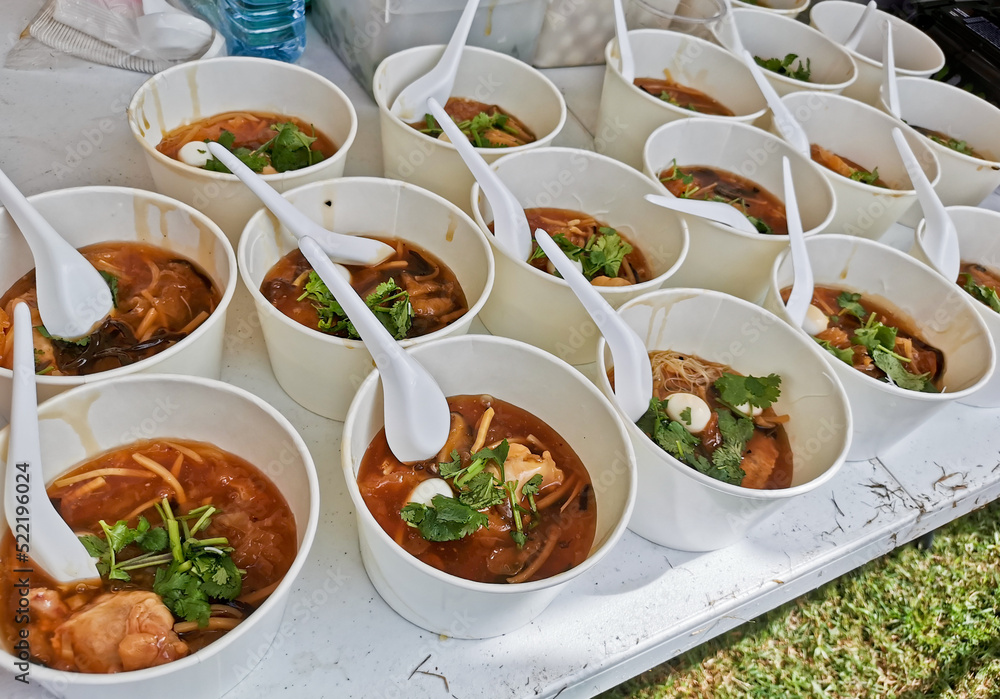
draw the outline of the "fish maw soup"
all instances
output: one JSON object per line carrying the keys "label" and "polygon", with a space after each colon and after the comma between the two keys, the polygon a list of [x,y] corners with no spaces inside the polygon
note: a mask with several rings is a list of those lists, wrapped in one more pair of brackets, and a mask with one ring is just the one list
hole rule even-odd
{"label": "fish maw soup", "polygon": [[295,516],[280,491],[259,469],[241,458],[203,442],[159,439],[134,443],[91,458],[56,479],[46,492],[57,512],[77,534],[88,551],[99,559],[100,581],[62,586],[34,565],[14,565],[15,541],[9,530],[0,543],[0,605],[3,609],[0,638],[9,652],[22,626],[14,623],[14,612],[20,602],[14,568],[33,568],[29,598],[32,661],[64,672],[111,673],[144,669],[182,659],[221,638],[253,614],[277,586],[293,564],[298,548]]}
{"label": "fish maw soup", "polygon": [[365,453],[356,477],[361,495],[378,524],[403,549],[425,563],[457,577],[485,583],[517,583],[545,579],[576,567],[588,557],[594,542],[597,523],[596,499],[589,472],[575,452],[557,432],[529,412],[491,396],[451,396],[451,430],[447,443],[434,460],[402,465],[389,451],[384,429],[378,432]]}

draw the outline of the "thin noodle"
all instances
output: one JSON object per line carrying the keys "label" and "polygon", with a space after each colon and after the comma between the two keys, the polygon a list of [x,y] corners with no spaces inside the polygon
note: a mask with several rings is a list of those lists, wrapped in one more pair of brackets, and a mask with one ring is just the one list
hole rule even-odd
{"label": "thin noodle", "polygon": [[132,477],[147,477],[150,475],[147,471],[143,471],[135,469],[117,468],[109,468],[105,469],[98,469],[81,474],[71,476],[55,481],[53,485],[56,487],[62,487],[83,481],[99,477],[111,476]]}
{"label": "thin noodle", "polygon": [[188,621],[176,623],[173,628],[175,633],[180,634],[188,633],[199,630],[204,631],[230,630],[238,626],[241,620],[228,617],[210,617],[206,627],[199,627],[198,621]]}
{"label": "thin noodle", "polygon": [[154,307],[150,307],[135,333],[136,337],[143,341],[148,340],[147,334],[151,332],[154,323],[158,315],[157,309]]}
{"label": "thin noodle", "polygon": [[560,508],[560,512],[564,512],[567,507],[573,502],[575,498],[579,496],[585,485],[582,478],[580,479],[576,487]]}
{"label": "thin noodle", "polygon": [[253,604],[269,596],[274,591],[281,581],[279,580],[268,586],[247,594],[240,596],[236,601],[246,604]]}
{"label": "thin noodle", "polygon": [[573,487],[579,479],[575,478],[569,478],[552,493],[536,501],[536,509],[540,511],[559,501],[565,493]]}
{"label": "thin noodle", "polygon": [[181,445],[166,441],[162,441],[161,443],[179,452],[199,464],[204,463],[204,458],[196,451],[182,445]]}
{"label": "thin noodle", "polygon": [[148,509],[154,506],[154,505],[162,500],[162,496],[158,496],[153,498],[137,507],[125,517],[120,518],[127,522],[128,522],[136,518]]}
{"label": "thin noodle", "polygon": [[221,604],[211,604],[210,608],[212,616],[225,616],[240,619],[245,617],[244,613],[240,610],[232,606]]}
{"label": "thin noodle", "polygon": [[311,269],[303,272],[293,281],[293,285],[297,287],[302,287],[305,283],[308,278],[311,271]]}
{"label": "thin noodle", "polygon": [[650,352],[653,375],[654,391],[659,397],[681,392],[695,394],[707,402],[708,388],[725,373],[726,367],[720,364],[699,360],[690,356],[670,351]]}
{"label": "thin noodle", "polygon": [[171,467],[170,472],[175,478],[179,478],[180,472],[184,459],[184,453],[179,453],[175,461]]}
{"label": "thin noodle", "polygon": [[132,453],[132,459],[138,463],[164,479],[176,492],[178,504],[184,504],[187,498],[184,489],[176,478],[166,469],[161,465],[147,456],[139,453]]}
{"label": "thin noodle", "polygon": [[410,263],[406,260],[393,260],[381,264],[371,269],[374,271],[397,269],[405,269]]}
{"label": "thin noodle", "polygon": [[64,504],[97,490],[106,485],[106,480],[102,477],[97,477],[86,482],[63,497],[61,502]]}
{"label": "thin noodle", "polygon": [[474,453],[480,450],[484,446],[487,434],[492,420],[495,413],[494,409],[490,406],[483,414],[480,419],[477,429],[477,436],[473,444],[471,451]]}
{"label": "thin noodle", "polygon": [[545,562],[551,554],[558,542],[558,537],[561,532],[558,527],[554,527],[555,531],[548,533],[548,538],[543,548],[539,553],[532,561],[528,567],[511,577],[507,578],[507,583],[519,583],[525,581],[537,572]]}
{"label": "thin noodle", "polygon": [[201,311],[198,315],[189,322],[180,332],[185,335],[189,334],[199,327],[209,315],[206,311]]}

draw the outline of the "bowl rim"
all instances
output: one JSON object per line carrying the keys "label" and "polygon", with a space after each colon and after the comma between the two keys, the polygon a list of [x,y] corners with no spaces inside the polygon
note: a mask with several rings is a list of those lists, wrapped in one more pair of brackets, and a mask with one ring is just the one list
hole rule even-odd
{"label": "bowl rim", "polygon": [[[707,17],[689,17],[669,13],[671,21],[678,19],[693,25],[706,25],[718,21],[727,14],[727,9],[725,0],[707,0],[715,5],[717,10],[717,14]],[[645,9],[650,9],[659,14],[659,11],[649,7],[645,0],[639,0],[639,3],[645,6]]]}
{"label": "bowl rim", "polygon": [[[893,28],[893,34],[894,42],[898,41],[898,36],[904,32],[909,33],[910,38],[928,42],[927,48],[933,47],[933,51],[941,58],[934,68],[920,70],[895,66],[896,73],[900,76],[908,76],[917,77],[928,76],[940,71],[945,64],[946,58],[941,48],[933,39],[920,29],[882,10],[877,9],[874,14],[881,21],[891,21]],[[821,17],[828,11],[834,14],[836,6],[837,12],[841,12],[848,6],[857,6],[861,8],[858,12],[863,12],[864,6],[850,0],[826,0],[822,3],[817,2],[813,7],[810,16],[810,22],[822,33],[818,23],[813,19],[813,13],[817,12],[817,7],[829,6],[819,11]],[[864,63],[871,67],[881,69],[882,62],[868,57],[854,49],[845,48],[855,60]]]}
{"label": "bowl rim", "polygon": [[[780,501],[813,490],[834,478],[847,458],[853,439],[853,416],[848,397],[841,381],[835,372],[830,371],[826,375],[833,384],[833,394],[843,410],[846,419],[843,432],[845,437],[838,454],[824,472],[809,481],[782,489],[758,490],[722,482],[699,472],[670,455],[656,444],[625,416],[616,399],[612,401],[621,419],[632,437],[641,441],[658,457],[661,463],[666,463],[674,470],[702,485],[726,494],[746,499],[768,501]],[[632,307],[671,298],[683,299],[698,296],[705,296],[717,299],[721,302],[739,306],[747,312],[759,314],[777,324],[788,326],[786,321],[757,304],[718,291],[696,288],[663,288],[632,299],[616,310],[618,314]],[[602,335],[598,340],[597,351],[597,372],[602,389],[613,395],[606,371],[605,353],[606,341]],[[818,345],[806,341],[793,340],[820,362],[824,362]],[[792,336],[798,337],[793,328],[788,327]]]}
{"label": "bowl rim", "polygon": [[[377,522],[361,496],[353,463],[350,437],[362,411],[362,401],[375,390],[375,385],[379,380],[378,370],[374,370],[368,375],[353,398],[344,423],[341,452],[341,466],[348,493],[355,507],[357,518],[365,520],[366,524],[358,523],[360,531],[363,527],[368,535],[374,535],[398,554],[399,559],[439,582],[474,592],[505,595],[515,595],[535,592],[568,583],[597,565],[617,544],[627,528],[633,509],[637,493],[636,459],[632,443],[618,417],[617,409],[598,388],[577,370],[561,359],[532,345],[501,336],[470,334],[443,339],[433,345],[439,351],[453,345],[484,342],[508,347],[513,352],[525,352],[541,360],[557,365],[582,386],[613,417],[611,429],[615,429],[629,466],[626,470],[629,481],[623,510],[615,526],[610,529],[603,543],[591,551],[584,561],[564,572],[544,579],[516,584],[478,582],[456,576],[431,566],[409,553],[393,540]],[[417,359],[421,351],[429,351],[424,347],[416,348]]]}
{"label": "bowl rim", "polygon": [[796,0],[795,6],[790,8],[773,8],[750,4],[744,0],[732,0],[735,9],[758,9],[769,12],[785,15],[797,15],[806,10],[809,6],[812,0]]}
{"label": "bowl rim", "polygon": [[[541,71],[530,64],[503,53],[476,46],[466,45],[462,50],[482,55],[510,67],[529,70],[542,83],[559,107],[559,117],[554,127],[547,133],[536,136],[536,140],[519,146],[506,147],[501,149],[473,147],[475,151],[481,155],[494,154],[500,149],[505,153],[516,153],[536,148],[541,144],[550,143],[562,130],[566,122],[568,112],[564,96],[555,84]],[[390,124],[408,131],[410,135],[427,144],[432,144],[446,151],[457,153],[454,145],[450,142],[431,137],[413,128],[393,113],[389,105],[385,103],[383,92],[377,89],[377,84],[384,66],[391,61],[402,60],[406,57],[436,51],[443,52],[445,44],[430,44],[411,47],[386,56],[375,69],[372,80],[372,93],[378,109],[380,121],[388,118]]]}
{"label": "bowl rim", "polygon": [[[641,178],[650,184],[651,192],[659,194],[654,183],[643,173],[611,157],[588,150],[557,146],[545,146],[528,151],[506,154],[488,165],[496,173],[506,160],[520,157],[544,157],[550,154],[572,154],[603,163],[620,170],[625,177]],[[639,290],[643,292],[659,287],[678,271],[686,259],[690,249],[690,234],[688,224],[681,215],[673,214],[681,229],[681,245],[677,259],[667,270],[647,281],[625,286],[594,286],[601,296],[609,299],[634,294]],[[479,222],[485,223],[478,205],[479,195],[482,190],[478,182],[474,182],[471,192],[471,205],[476,226],[487,241],[494,255],[501,254],[523,271],[534,275],[539,279],[553,283],[558,287],[569,289],[569,284],[563,279],[538,269],[525,261],[514,257],[510,252],[498,244],[493,234],[488,234]]]}
{"label": "bowl rim", "polygon": [[[464,321],[469,322],[476,318],[491,295],[495,279],[495,261],[489,244],[478,225],[471,217],[450,201],[433,192],[405,181],[378,177],[343,177],[316,181],[304,184],[282,193],[284,198],[311,189],[316,189],[330,185],[359,183],[364,185],[411,190],[444,206],[454,215],[460,215],[472,229],[483,248],[486,261],[486,277],[482,292],[477,300],[469,305],[467,312],[444,327],[427,334],[396,341],[400,346],[405,348],[445,338],[453,333],[453,326]],[[236,255],[239,262],[239,275],[250,294],[257,309],[265,308],[268,316],[278,321],[291,332],[304,333],[307,337],[317,340],[330,347],[344,347],[352,349],[366,349],[363,341],[338,337],[312,329],[293,320],[280,311],[266,299],[249,277],[248,260],[251,238],[260,238],[250,230],[271,213],[263,207],[251,217],[241,233]]]}
{"label": "bowl rim", "polygon": [[[206,70],[210,70],[235,63],[248,63],[292,72],[315,81],[330,91],[345,104],[350,115],[350,128],[347,136],[332,156],[307,167],[284,172],[257,175],[266,181],[274,183],[281,183],[296,177],[311,175],[345,159],[357,136],[358,126],[357,114],[353,104],[346,94],[334,83],[318,73],[295,64],[248,56],[222,56],[214,58],[177,64],[149,77],[136,91],[130,99],[126,112],[126,121],[133,136],[148,157],[164,166],[190,177],[200,178],[206,181],[240,182],[236,175],[197,168],[165,155],[147,141],[140,131],[137,118],[139,102],[159,82],[169,80],[176,74],[189,75]],[[184,126],[184,121],[173,128]]]}
{"label": "bowl rim", "polygon": [[[992,113],[995,121],[1000,128],[1000,108],[959,87],[940,81],[914,76],[904,76],[898,78],[896,82],[924,86],[930,91],[942,90],[948,100],[949,107],[953,106],[956,100],[965,100],[979,102]],[[969,164],[981,165],[986,164],[1000,168],[1000,156],[994,159],[977,157],[959,152],[937,142],[918,131],[908,123],[898,120],[905,126],[923,137],[936,156],[941,153],[958,159]],[[885,100],[883,85],[879,85],[878,100],[884,108],[885,113],[895,119],[891,113]]]}
{"label": "bowl rim", "polygon": [[[137,188],[106,185],[89,185],[48,191],[27,197],[32,204],[68,196],[89,195],[130,195],[135,199],[145,198],[184,212],[198,221],[215,236],[217,243],[222,245],[229,268],[229,277],[223,289],[219,304],[210,316],[197,328],[172,346],[152,356],[128,365],[93,374],[70,376],[56,376],[42,375],[36,376],[36,383],[40,386],[71,387],[137,374],[150,373],[146,369],[169,358],[186,349],[190,343],[208,332],[210,328],[218,323],[228,311],[234,297],[238,277],[237,260],[231,243],[216,223],[194,207],[156,192]],[[0,367],[0,379],[13,380],[13,370]],[[122,242],[111,240],[99,242]]]}
{"label": "bowl rim", "polygon": [[[823,44],[829,46],[839,55],[846,59],[850,69],[850,76],[846,80],[839,82],[816,82],[799,80],[770,71],[762,73],[768,78],[791,87],[798,87],[804,85],[809,85],[822,89],[813,91],[824,91],[838,92],[852,85],[858,79],[858,67],[847,50],[815,28],[796,19],[787,11],[782,12],[758,6],[744,5],[733,9],[731,14],[735,25],[739,16],[755,16],[766,22],[772,22],[780,26],[802,32]],[[800,10],[793,9],[789,12],[799,12]]]}
{"label": "bowl rim", "polygon": [[[679,129],[692,123],[698,126],[709,125],[713,128],[723,127],[749,130],[755,136],[771,139],[778,143],[780,148],[784,149],[791,160],[798,159],[815,170],[821,186],[825,188],[830,200],[830,210],[821,222],[804,232],[805,237],[809,238],[822,232],[834,219],[837,209],[837,198],[831,183],[826,177],[821,166],[797,151],[786,141],[779,136],[747,123],[735,122],[722,122],[713,118],[695,117],[686,119],[672,121],[661,125],[654,130],[647,139],[643,149],[644,176],[656,183],[658,180],[651,178],[645,169],[653,170],[648,157],[650,146],[658,135],[671,129]],[[750,233],[710,221],[704,221],[706,225],[747,240],[766,241],[787,240],[787,236],[756,232]],[[666,192],[667,196],[674,196],[660,182],[661,194]],[[729,170],[730,173],[740,175],[740,173]],[[828,94],[820,92],[816,94]]]}
{"label": "bowl rim", "polygon": [[[630,29],[627,34],[642,36],[656,36],[666,44],[670,42],[675,44],[684,40],[690,41],[704,50],[719,57],[725,61],[729,61],[735,69],[745,71],[747,80],[753,81],[752,75],[740,59],[723,47],[700,37],[666,29],[643,28],[645,29]],[[640,96],[647,104],[684,119],[691,118],[692,111],[666,102],[631,84],[626,83],[636,96]],[[699,117],[719,120],[725,123],[752,123],[766,114],[769,109],[761,93],[761,98],[764,106],[755,111],[744,114],[724,115],[714,115],[710,117]],[[612,37],[605,46],[604,53],[606,70],[622,82],[626,82],[621,73],[618,57],[612,56],[612,49],[617,47],[617,37]]]}
{"label": "bowl rim", "polygon": [[[930,393],[909,390],[881,381],[855,370],[826,352],[822,352],[827,363],[839,374],[861,379],[863,385],[874,388],[894,398],[927,403],[945,403],[967,397],[984,387],[994,374],[996,366],[996,349],[989,329],[983,320],[971,297],[963,291],[957,298],[959,305],[963,306],[974,324],[978,324],[980,333],[986,340],[993,360],[987,370],[973,384],[957,391]],[[816,239],[834,244],[859,244],[864,255],[881,254],[894,258],[893,270],[897,275],[901,266],[911,265],[915,274],[924,276],[927,283],[938,285],[943,288],[954,285],[925,263],[908,254],[882,243],[861,237],[841,234],[827,234]],[[772,266],[768,287],[770,293],[775,293],[780,299],[779,272],[790,251],[786,249],[777,256]],[[895,308],[899,305],[885,295],[873,294],[887,301]],[[825,242],[813,243],[821,246]],[[812,259],[823,259],[814,255]],[[806,331],[798,329],[804,336]],[[862,294],[871,293],[861,290]]]}
{"label": "bowl rim", "polygon": [[[69,685],[103,686],[122,685],[156,679],[203,663],[210,657],[216,655],[241,637],[251,632],[254,617],[263,618],[264,613],[285,600],[307,560],[317,532],[320,508],[320,488],[314,461],[308,447],[291,422],[267,402],[245,389],[220,381],[200,377],[166,374],[144,374],[120,379],[82,385],[54,396],[39,405],[40,418],[45,411],[80,394],[112,388],[121,382],[153,384],[152,389],[158,384],[196,384],[206,389],[234,395],[258,408],[279,425],[294,445],[306,474],[309,490],[309,508],[301,543],[289,569],[275,589],[247,620],[218,640],[184,658],[149,668],[118,673],[96,674],[58,670],[39,664],[32,664],[32,673],[37,675],[41,681],[64,682]],[[0,656],[13,657],[5,648],[0,647]],[[0,435],[9,435],[9,426],[0,431]]]}
{"label": "bowl rim", "polygon": [[[835,109],[853,109],[862,111],[886,123],[890,128],[900,128],[905,133],[911,131],[922,136],[906,124],[902,123],[890,114],[864,102],[838,94],[816,91],[800,91],[786,94],[780,98],[783,102],[787,99],[793,100],[808,99],[812,96],[817,96],[821,99],[832,100]],[[818,164],[823,174],[838,183],[869,194],[878,195],[895,192],[899,196],[909,196],[916,197],[916,189],[888,189],[853,180]],[[939,182],[942,175],[940,162],[934,150],[922,141],[918,141],[927,148],[935,168],[935,176],[928,179],[933,187]],[[791,112],[792,107],[786,104]],[[915,154],[919,162],[919,154]]]}

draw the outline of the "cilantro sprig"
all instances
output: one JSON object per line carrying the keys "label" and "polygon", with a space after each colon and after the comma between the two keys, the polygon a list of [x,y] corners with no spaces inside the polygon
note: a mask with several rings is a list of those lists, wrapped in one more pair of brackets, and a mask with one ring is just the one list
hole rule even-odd
{"label": "cilantro sprig", "polygon": [[[768,70],[787,77],[809,83],[811,74],[811,59],[807,58],[804,64],[797,54],[793,53],[789,53],[783,58],[773,58],[765,59],[758,56],[754,56],[754,61],[760,66]],[[792,64],[798,59],[798,66],[794,68]]]}
{"label": "cilantro sprig", "polygon": [[974,298],[989,307],[994,311],[1000,313],[1000,296],[995,289],[976,283],[971,274],[964,273],[961,275],[965,280],[961,287]]}
{"label": "cilantro sprig", "polygon": [[974,151],[965,140],[961,140],[950,137],[945,138],[935,135],[928,135],[931,140],[959,153],[970,155],[974,155]]}
{"label": "cilantro sprig", "polygon": [[781,377],[773,373],[765,377],[744,376],[727,372],[714,382],[714,386],[719,392],[719,401],[736,410],[741,406],[748,405],[752,408],[766,409],[776,402],[780,396]]}
{"label": "cilantro sprig", "polygon": [[695,112],[700,112],[692,103],[682,104],[678,101],[674,94],[667,91],[660,91],[659,99],[675,106]]}
{"label": "cilantro sprig", "polygon": [[[590,281],[601,275],[613,278],[618,276],[623,259],[633,251],[633,247],[623,239],[615,229],[608,227],[599,227],[597,233],[590,237],[583,247],[576,245],[566,238],[564,234],[558,233],[552,236],[553,241],[557,243],[566,256],[581,263],[584,276]],[[527,262],[546,257],[541,247],[536,248]]]}
{"label": "cilantro sprig", "polygon": [[938,392],[931,379],[930,373],[915,374],[906,369],[904,365],[911,363],[911,360],[895,352],[895,342],[898,330],[894,327],[885,325],[877,320],[877,314],[873,312],[864,325],[855,331],[852,342],[865,347],[875,365],[885,373],[888,382],[908,390],[933,393]]}
{"label": "cilantro sprig", "polygon": [[[375,291],[368,295],[365,302],[386,329],[397,340],[405,338],[411,326],[415,313],[410,302],[408,293],[397,285],[392,278],[376,286]],[[320,331],[332,334],[346,333],[349,339],[360,339],[360,335],[342,307],[316,272],[311,270],[302,293],[297,300],[307,299],[313,303],[319,318],[317,327]]]}
{"label": "cilantro sprig", "polygon": [[[312,144],[318,139],[314,128],[312,136],[306,134],[292,122],[274,123],[270,128],[277,133],[272,138],[253,151],[245,147],[234,148],[236,135],[227,130],[222,130],[217,142],[230,151],[254,172],[260,173],[269,165],[279,172],[301,169],[321,161],[325,158],[321,151],[311,149]],[[217,172],[230,173],[229,169],[220,161],[213,157],[206,162],[204,169]]]}
{"label": "cilantro sprig", "polygon": [[862,169],[855,169],[848,179],[870,185],[875,185],[879,178],[878,167],[876,167],[870,173]]}
{"label": "cilantro sprig", "polygon": [[[480,112],[471,119],[456,122],[459,128],[476,147],[487,148],[509,147],[504,143],[494,143],[486,137],[487,132],[493,129],[500,130],[515,136],[520,132],[509,124],[509,115],[499,112],[492,114],[485,112]],[[425,114],[425,121],[426,126],[419,131],[435,138],[442,134],[443,130],[431,114]]]}

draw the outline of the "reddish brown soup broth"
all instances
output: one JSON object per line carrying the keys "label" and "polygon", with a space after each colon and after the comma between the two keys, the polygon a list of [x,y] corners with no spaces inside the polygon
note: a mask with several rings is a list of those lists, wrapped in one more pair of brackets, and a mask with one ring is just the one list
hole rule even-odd
{"label": "reddish brown soup broth", "polygon": [[[198,534],[203,538],[226,537],[235,550],[231,555],[238,568],[246,571],[241,596],[231,605],[248,615],[265,600],[271,586],[276,585],[288,571],[297,553],[296,519],[280,491],[259,469],[242,459],[207,444],[181,440],[139,442],[101,455],[59,477],[46,492],[62,518],[77,532],[104,536],[98,522],[103,519],[110,524],[125,518],[146,503],[166,495],[176,515],[183,514],[202,505],[211,503],[222,512],[214,515],[210,526]],[[131,571],[132,582],[106,581],[99,587],[65,590],[31,563],[30,587],[58,590],[63,601],[74,611],[104,593],[134,590],[152,590],[155,567]],[[186,494],[186,504],[179,504],[175,491],[151,471],[142,476],[104,476],[104,483],[95,489],[93,479],[62,486],[56,485],[63,479],[100,469],[120,468],[138,471],[146,470],[131,458],[134,453],[145,455],[171,471],[181,453],[171,443],[195,451],[203,460],[202,464],[185,456],[176,475]],[[12,623],[19,598],[14,586],[18,574],[13,570],[27,567],[15,562],[14,538],[8,529],[0,544],[0,605],[3,611],[0,627],[5,648],[10,650],[20,627]],[[38,617],[30,632],[33,661],[61,669],[73,669],[55,657],[51,641],[54,627]],[[198,630],[179,635],[192,653],[227,633],[219,630]],[[154,527],[163,524],[151,504],[142,513]],[[119,561],[142,553],[132,544],[118,556]],[[138,520],[138,513],[127,520],[133,528]]]}
{"label": "reddish brown soup broth", "polygon": [[311,149],[322,153],[324,159],[331,157],[338,149],[331,139],[311,125],[295,117],[263,112],[227,112],[179,127],[163,135],[162,140],[156,147],[163,154],[179,161],[178,153],[181,147],[190,142],[217,141],[224,130],[234,134],[233,148],[246,147],[253,151],[273,138],[277,133],[270,127],[274,124],[292,122],[306,135],[315,136],[317,140],[312,143]]}
{"label": "reddish brown soup broth", "polygon": [[971,277],[972,281],[977,284],[1000,294],[1000,274],[979,264],[971,262],[962,262],[958,279],[958,284],[964,287],[966,283],[967,277]]}
{"label": "reddish brown soup broth", "polygon": [[[913,360],[903,365],[910,373],[917,374],[930,373],[932,381],[940,390],[940,381],[944,368],[944,357],[942,352],[919,338],[912,322],[906,320],[883,303],[874,300],[867,295],[861,295],[860,304],[869,313],[876,313],[876,320],[888,326],[897,328],[896,352]],[[886,374],[874,364],[863,346],[852,344],[850,339],[854,333],[864,322],[843,311],[836,299],[846,289],[816,286],[811,302],[829,316],[836,315],[840,318],[837,324],[831,323],[828,329],[815,337],[827,341],[837,349],[853,349],[852,367],[878,380],[884,380]],[[781,290],[782,299],[787,301],[791,287]]]}
{"label": "reddish brown soup broth", "polygon": [[666,79],[644,77],[633,80],[635,85],[656,98],[663,99],[662,95],[666,93],[669,97],[666,101],[680,107],[702,114],[724,116],[734,116],[734,112],[704,92]]}
{"label": "reddish brown soup broth", "polygon": [[207,274],[191,261],[163,248],[132,242],[109,242],[82,247],[79,251],[99,270],[113,275],[117,279],[118,303],[107,321],[90,336],[90,341],[84,346],[46,339],[38,329],[42,324],[37,307],[34,269],[20,279],[0,298],[0,366],[11,368],[13,357],[10,325],[15,302],[24,300],[31,307],[36,355],[36,371],[50,375],[87,375],[118,368],[152,356],[172,346],[198,327],[218,306],[222,295]]}
{"label": "reddish brown soup broth", "polygon": [[[380,239],[395,249],[394,255],[382,263],[372,267],[346,266],[351,273],[351,286],[364,298],[376,290],[378,285],[391,279],[401,288],[408,292],[415,315],[407,337],[416,337],[440,330],[464,315],[468,310],[468,304],[464,293],[453,272],[435,256],[401,239]],[[270,269],[261,285],[260,291],[269,302],[290,318],[307,327],[318,330],[319,318],[316,307],[309,299],[299,300],[312,267],[297,248],[283,257]],[[345,331],[336,336],[348,337]]]}
{"label": "reddish brown soup broth", "polygon": [[[711,200],[715,197],[719,197],[745,215],[756,217],[767,224],[776,235],[787,235],[787,224],[785,206],[775,195],[746,178],[725,170],[703,166],[692,165],[676,167],[680,173],[694,178],[692,184],[687,184],[680,179],[667,179],[675,176],[675,167],[670,167],[660,172],[658,176],[663,185],[676,197],[683,197],[693,186],[698,188],[686,198],[704,200]],[[743,201],[743,206],[733,200]]]}
{"label": "reddish brown soup broth", "polygon": [[[491,116],[502,113],[508,117],[506,127],[514,131],[513,133],[500,129],[489,129],[481,135],[494,147],[514,147],[537,141],[536,136],[527,126],[516,117],[497,105],[493,105],[465,98],[450,97],[443,110],[457,123],[471,120],[482,112]],[[408,125],[418,130],[424,130],[428,128],[426,118]],[[473,138],[469,137],[471,143]]]}
{"label": "reddish brown soup broth", "polygon": [[[810,151],[812,160],[832,171],[849,179],[856,171],[869,176],[873,172],[845,157],[832,152],[816,144],[811,144]],[[871,185],[889,189],[889,185],[879,177]]]}
{"label": "reddish brown soup broth", "polygon": [[[948,144],[953,140],[957,141],[960,139],[953,139],[946,133],[919,126],[911,125],[915,130],[941,145],[951,148]],[[984,156],[966,144],[967,151],[957,151],[978,159],[985,159]]]}
{"label": "reddish brown soup broth", "polygon": [[[467,427],[456,442],[449,441],[448,450],[454,443],[467,465],[475,434],[474,427],[489,406],[496,410],[485,444],[491,445],[505,438],[523,440],[532,435],[539,440],[565,475],[562,486],[543,482],[541,491],[535,498],[539,506],[539,525],[527,532],[528,540],[524,548],[519,550],[510,535],[513,528],[508,516],[502,516],[495,507],[489,511],[490,525],[460,540],[448,542],[430,542],[423,539],[418,530],[403,522],[399,514],[413,488],[421,481],[436,477],[438,459],[404,466],[390,453],[383,429],[377,434],[364,455],[357,477],[360,492],[376,521],[405,550],[425,563],[455,576],[479,582],[503,583],[532,564],[534,557],[550,550],[543,564],[528,580],[539,580],[567,571],[584,561],[590,553],[596,530],[596,504],[590,477],[579,457],[557,432],[530,413],[498,399],[481,396],[456,396],[448,399],[452,413],[461,415]],[[562,493],[553,503],[543,507],[542,503],[558,491]],[[538,455],[543,450],[524,442]]]}

